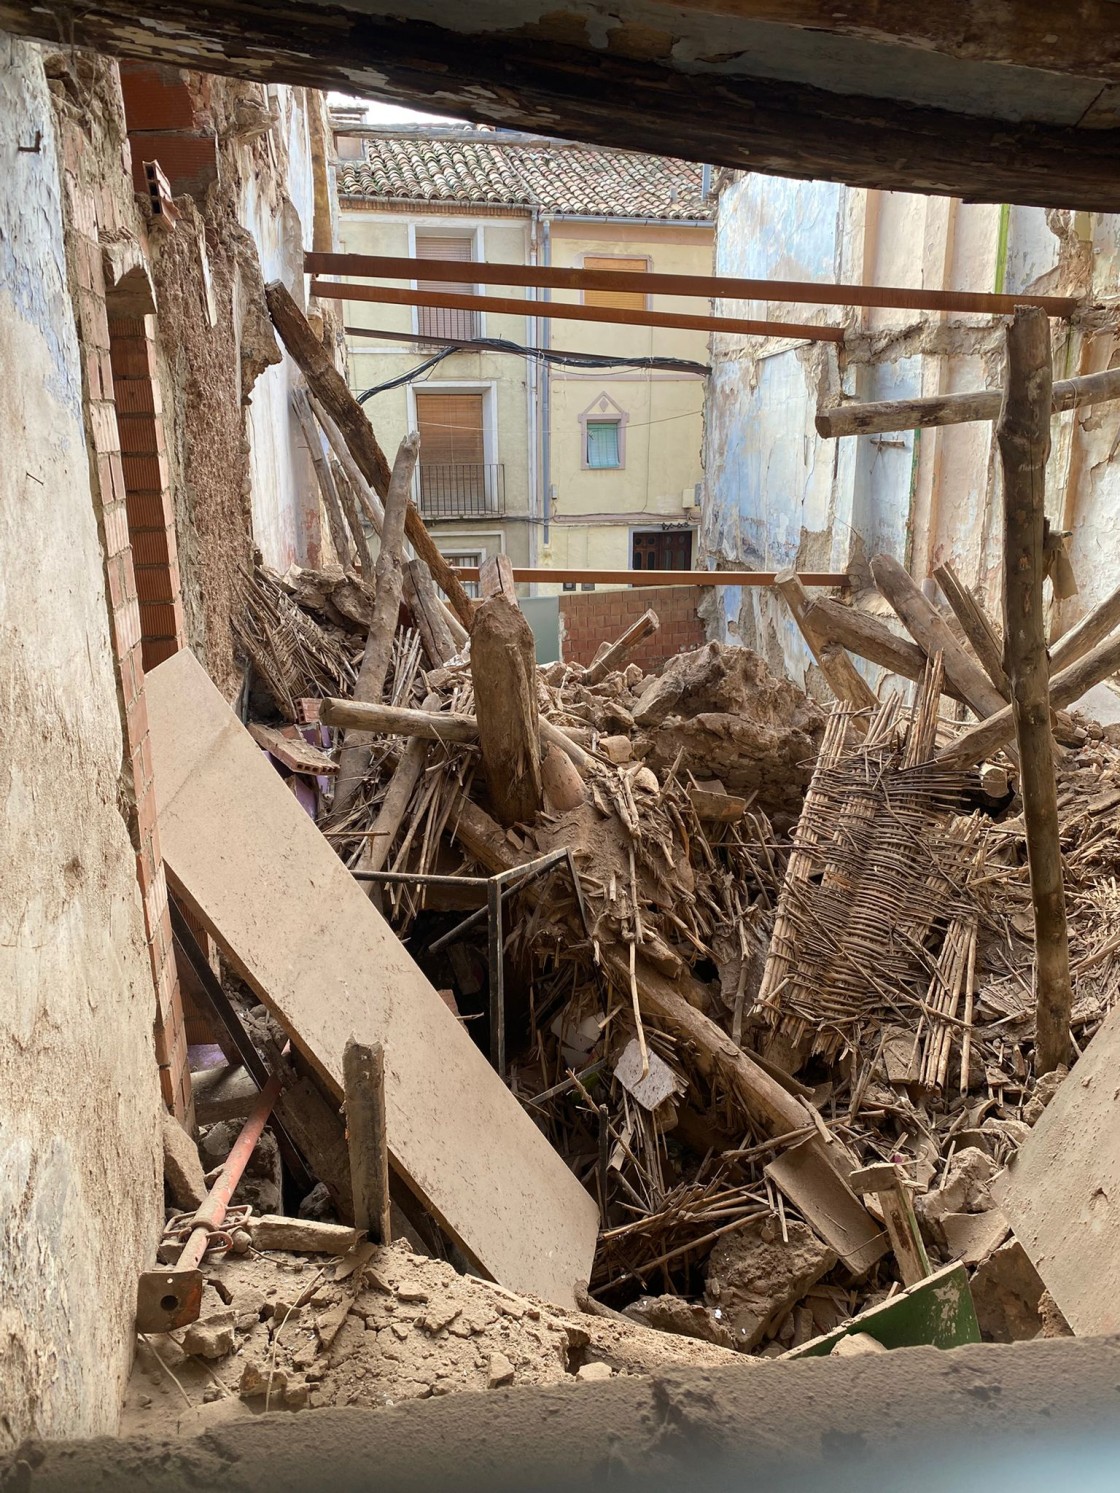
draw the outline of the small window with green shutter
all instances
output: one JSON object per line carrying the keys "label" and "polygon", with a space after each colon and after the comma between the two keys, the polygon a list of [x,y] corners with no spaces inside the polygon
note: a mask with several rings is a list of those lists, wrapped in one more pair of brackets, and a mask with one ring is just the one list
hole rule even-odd
{"label": "small window with green shutter", "polygon": [[609,420],[587,420],[586,425],[586,466],[591,469],[602,469],[617,468],[621,466],[620,440],[619,441],[620,423],[616,418]]}

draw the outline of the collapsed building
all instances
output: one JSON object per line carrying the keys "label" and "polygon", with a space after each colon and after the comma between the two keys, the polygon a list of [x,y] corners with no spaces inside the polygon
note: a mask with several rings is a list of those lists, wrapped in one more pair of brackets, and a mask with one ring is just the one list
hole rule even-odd
{"label": "collapsed building", "polygon": [[[1116,729],[1077,703],[1120,668],[1117,592],[1043,513],[1050,410],[1112,398],[1110,334],[1104,282],[1027,276],[971,342],[963,373],[972,421],[1000,417],[984,472],[984,564],[962,579],[926,523],[921,554],[873,523],[842,553],[831,530],[764,506],[786,548],[720,547],[728,468],[708,463],[710,554],[767,570],[758,608],[709,608],[712,641],[658,646],[657,602],[588,657],[540,666],[507,560],[484,566],[475,603],[409,503],[415,441],[387,454],[345,385],[333,298],[307,299],[304,258],[334,248],[325,102],[312,88],[186,71],[154,46],[123,62],[7,38],[2,100],[17,146],[5,193],[5,438],[3,630],[10,877],[0,895],[5,970],[2,1430],[19,1477],[50,1479],[67,1461],[33,1440],[116,1432],[215,1436],[268,1411],[374,1410],[461,1392],[585,1385],[621,1414],[634,1385],[673,1373],[795,1375],[817,1356],[889,1399],[890,1373],[830,1361],[931,1345],[1003,1373],[970,1345],[1112,1332],[1111,1254],[1090,1263],[1110,1182],[1118,772]],[[925,387],[831,381],[814,364],[816,419],[923,421]],[[1048,1364],[1084,1364],[1083,1409],[1107,1405],[1108,1359],[1037,1343]],[[1064,395],[1049,376],[1070,317],[1098,337]],[[906,408],[867,414],[866,395],[903,395]],[[1092,493],[1106,492],[1111,451],[1092,463]],[[725,641],[727,617],[759,651]]]}

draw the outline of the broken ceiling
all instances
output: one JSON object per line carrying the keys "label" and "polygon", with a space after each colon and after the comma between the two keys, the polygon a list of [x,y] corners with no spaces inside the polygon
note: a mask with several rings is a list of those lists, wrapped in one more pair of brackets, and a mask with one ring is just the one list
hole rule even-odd
{"label": "broken ceiling", "polygon": [[1120,207],[1120,36],[1111,7],[1084,0],[1059,8],[1039,0],[926,8],[889,0],[871,7],[817,0],[693,0],[574,4],[569,0],[497,0],[454,8],[427,0],[398,0],[389,13],[372,0],[277,5],[258,0],[200,8],[187,0],[169,0],[155,11],[132,0],[106,0],[76,9],[61,0],[43,0],[34,7],[0,0],[0,27],[49,41],[270,81],[287,81],[389,99],[487,123],[792,176],[828,178],[860,185],[951,194],[974,200],[1114,211]]}

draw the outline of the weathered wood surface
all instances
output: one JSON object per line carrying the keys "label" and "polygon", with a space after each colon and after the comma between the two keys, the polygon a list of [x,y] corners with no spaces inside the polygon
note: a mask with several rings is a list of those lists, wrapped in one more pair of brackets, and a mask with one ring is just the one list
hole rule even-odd
{"label": "weathered wood surface", "polygon": [[[389,466],[368,419],[283,283],[275,280],[267,285],[265,293],[270,315],[285,346],[302,371],[313,393],[332,417],[364,478],[383,500],[387,496],[391,474]],[[406,532],[418,555],[425,560],[463,625],[470,630],[472,606],[457,576],[438,549],[411,501],[406,509]]]}
{"label": "weathered wood surface", "polygon": [[280,1022],[339,1103],[343,1096],[343,1053],[348,1038],[385,1045],[389,1156],[394,1169],[482,1269],[509,1286],[570,1307],[574,1281],[588,1278],[598,1225],[598,1208],[517,1103],[257,748],[190,652],[182,651],[146,676],[161,842],[173,887],[222,947],[238,973]]}
{"label": "weathered wood surface", "polygon": [[879,702],[867,682],[861,676],[846,651],[832,640],[817,631],[810,617],[811,600],[794,570],[788,569],[778,573],[775,584],[785,600],[812,655],[836,698],[859,709],[875,709]]}
{"label": "weathered wood surface", "polygon": [[1007,388],[996,435],[1003,467],[1005,663],[1012,690],[1012,707],[1021,768],[1021,783],[1035,932],[1036,1068],[1043,1074],[1068,1061],[1072,994],[1051,723],[1043,590],[1046,567],[1045,469],[1050,447],[1051,352],[1048,320],[1042,310],[1025,308],[1017,312],[1007,329]]}
{"label": "weathered wood surface", "polygon": [[[806,617],[818,635],[902,677],[918,682],[922,681],[927,661],[925,652],[910,639],[896,634],[881,620],[852,606],[827,598],[811,598]],[[957,699],[962,698],[950,681],[944,681],[943,692]]]}
{"label": "weathered wood surface", "polygon": [[[344,569],[350,569],[353,557],[353,545],[342,508],[339,493],[322,447],[322,440],[305,390],[298,388],[291,390],[290,402],[302,431],[314,467],[328,522],[328,526],[337,559]],[[365,568],[362,573],[367,576],[372,572]]]}
{"label": "weathered wood surface", "polygon": [[656,633],[660,626],[659,618],[654,610],[647,610],[590,666],[584,677],[585,685],[594,686],[620,667],[631,650],[646,638]]}
{"label": "weathered wood surface", "polygon": [[[380,548],[376,564],[373,612],[362,661],[354,686],[353,699],[360,702],[380,702],[391,661],[399,614],[403,575],[402,550],[409,493],[419,451],[419,436],[414,431],[403,439],[398,450],[385,502]],[[341,750],[334,806],[335,814],[343,814],[354,798],[369,767],[370,741],[366,733],[347,733]]]}
{"label": "weathered wood surface", "polygon": [[326,698],[320,702],[319,718],[324,724],[368,731],[380,734],[393,734],[430,740],[472,743],[478,741],[478,725],[476,717],[452,712],[431,713],[406,707],[399,707],[378,703]]}
{"label": "weathered wood surface", "polygon": [[283,1215],[266,1215],[251,1217],[246,1226],[255,1248],[259,1250],[279,1250],[306,1253],[321,1253],[341,1256],[347,1254],[359,1240],[359,1229]]}
{"label": "weathered wood surface", "polygon": [[351,1039],[345,1046],[343,1064],[346,1122],[356,1229],[365,1231],[371,1241],[387,1246],[392,1240],[385,1096],[384,1053],[380,1044],[362,1044]]}
{"label": "weathered wood surface", "polygon": [[976,661],[968,655],[957,641],[948,625],[925,596],[909,574],[892,556],[876,555],[869,564],[876,584],[927,656],[932,657],[938,652],[942,654],[945,673],[977,716],[983,719],[1001,710],[1006,702]]}
{"label": "weathered wood surface", "polygon": [[[1003,390],[971,391],[904,400],[842,405],[819,412],[815,420],[816,433],[825,438],[836,438],[849,435],[886,433],[984,420],[993,421],[999,417],[1003,400]],[[1120,368],[1056,382],[1052,386],[1051,413],[1057,413],[1120,398]]]}
{"label": "weathered wood surface", "polygon": [[964,586],[950,562],[933,569],[933,574],[971,646],[993,685],[1007,702],[1010,698],[1010,685],[1003,665],[1001,641],[991,621],[972,593]]}
{"label": "weathered wood surface", "polygon": [[[357,869],[363,871],[378,871],[384,868],[414,792],[424,771],[429,751],[429,741],[422,737],[412,737],[404,748],[392,773],[376,818],[364,843]],[[422,708],[425,712],[436,713],[442,698],[433,691],[425,699]],[[369,896],[375,895],[376,883],[369,883]]]}
{"label": "weathered wood surface", "polygon": [[447,664],[458,650],[436,593],[430,570],[423,560],[414,559],[407,562],[405,568],[405,595],[413,621],[420,633],[424,648],[433,668]]}
{"label": "weathered wood surface", "polygon": [[1050,671],[1054,674],[1068,667],[1082,658],[1100,642],[1107,638],[1120,624],[1120,586],[1052,645],[1050,652]]}
{"label": "weathered wood surface", "polygon": [[511,601],[502,589],[483,602],[476,613],[471,638],[471,672],[483,770],[494,814],[505,827],[533,821],[543,805],[537,674],[534,634],[516,601]]}
{"label": "weathered wood surface", "polygon": [[[1092,651],[1050,679],[1049,701],[1051,710],[1068,708],[1094,685],[1120,670],[1120,637],[1111,637],[1098,644]],[[963,733],[956,741],[939,751],[936,761],[950,767],[967,767],[980,763],[1013,739],[1015,730],[1012,706],[1007,704],[1001,711]]]}

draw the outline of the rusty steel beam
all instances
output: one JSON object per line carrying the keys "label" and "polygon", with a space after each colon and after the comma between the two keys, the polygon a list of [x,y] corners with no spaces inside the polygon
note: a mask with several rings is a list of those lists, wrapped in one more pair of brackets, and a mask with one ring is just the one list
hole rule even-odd
{"label": "rusty steel beam", "polygon": [[581,305],[506,297],[446,293],[417,289],[398,289],[311,279],[311,295],[326,299],[373,302],[384,304],[487,311],[506,314],[622,325],[709,331],[837,343],[843,342],[845,335],[843,328],[804,324]]}
{"label": "rusty steel beam", "polygon": [[863,307],[985,314],[1012,314],[1019,305],[1039,306],[1055,317],[1068,317],[1078,308],[1078,299],[1068,296],[1038,296],[807,282],[538,265],[471,263],[466,270],[462,262],[350,253],[307,252],[304,257],[305,272],[314,275],[362,276],[390,280],[488,284],[572,290],[617,290],[648,294],[691,296],[707,299],[727,298],[809,304],[832,307]]}

